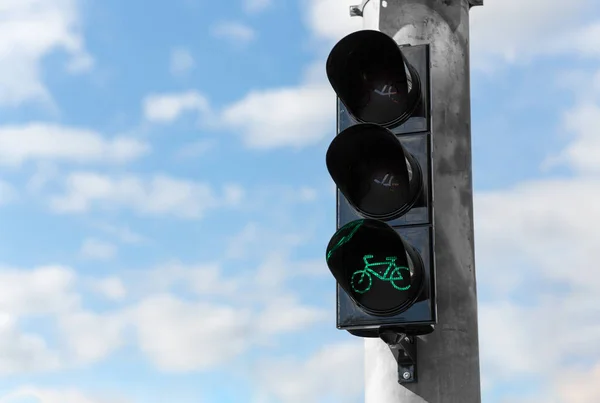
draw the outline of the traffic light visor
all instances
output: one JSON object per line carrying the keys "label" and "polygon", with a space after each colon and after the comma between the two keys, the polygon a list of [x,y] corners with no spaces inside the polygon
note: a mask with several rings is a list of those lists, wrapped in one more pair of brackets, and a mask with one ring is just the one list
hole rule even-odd
{"label": "traffic light visor", "polygon": [[422,191],[423,185],[421,169],[414,157],[406,151],[393,133],[383,127],[373,124],[357,124],[346,129],[336,136],[330,145],[326,155],[326,164],[331,177],[347,200],[359,213],[368,218],[390,220],[401,216],[414,206]]}
{"label": "traffic light visor", "polygon": [[378,31],[362,30],[350,34],[339,41],[330,52],[326,66],[328,78],[333,88],[352,116],[359,121],[380,124],[388,127],[403,123],[410,117],[417,107],[421,96],[420,83],[416,70],[407,63],[400,49],[394,40],[387,35]]}
{"label": "traffic light visor", "polygon": [[340,285],[357,304],[368,313],[375,315],[391,315],[407,309],[421,292],[423,281],[423,266],[419,256],[391,227],[380,221],[369,219],[351,221],[338,230],[333,236],[327,247],[327,263],[330,270]]}

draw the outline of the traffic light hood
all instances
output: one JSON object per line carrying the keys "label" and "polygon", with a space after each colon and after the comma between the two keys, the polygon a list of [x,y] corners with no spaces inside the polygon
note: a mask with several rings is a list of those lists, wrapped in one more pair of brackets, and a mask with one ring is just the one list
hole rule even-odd
{"label": "traffic light hood", "polygon": [[407,212],[417,201],[422,191],[423,184],[420,166],[411,154],[407,152],[392,132],[375,124],[362,123],[352,126],[338,134],[329,146],[326,156],[326,164],[331,177],[350,204],[364,217],[389,220],[399,217]]}
{"label": "traffic light hood", "polygon": [[350,34],[339,41],[330,52],[326,65],[327,76],[333,88],[350,113],[357,121],[374,123],[390,127],[400,124],[408,119],[419,104],[421,98],[420,81],[415,69],[406,62],[401,50],[393,39],[382,32],[371,30],[362,30]]}

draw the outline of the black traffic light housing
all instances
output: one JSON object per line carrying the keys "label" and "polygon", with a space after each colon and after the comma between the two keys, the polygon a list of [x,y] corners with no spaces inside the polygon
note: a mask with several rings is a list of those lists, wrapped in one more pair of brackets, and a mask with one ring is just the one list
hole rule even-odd
{"label": "black traffic light housing", "polygon": [[327,61],[327,75],[338,96],[338,133],[328,149],[326,158],[327,168],[337,186],[337,230],[327,248],[327,264],[337,281],[337,327],[359,337],[381,337],[391,331],[409,337],[430,333],[437,320],[435,286],[432,150],[430,115],[430,84],[429,45],[398,46],[392,38],[378,31],[363,30],[350,34],[336,44]]}

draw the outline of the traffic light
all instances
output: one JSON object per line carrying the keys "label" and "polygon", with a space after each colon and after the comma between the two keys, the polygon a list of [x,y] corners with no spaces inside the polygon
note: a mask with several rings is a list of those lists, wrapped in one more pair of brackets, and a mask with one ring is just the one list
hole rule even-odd
{"label": "traffic light", "polygon": [[432,148],[430,117],[429,45],[400,46],[389,36],[378,31],[364,30],[347,35],[335,45],[328,58],[326,68],[329,80],[338,97],[338,133],[332,141],[326,153],[326,166],[337,187],[337,229],[326,248],[326,262],[337,282],[337,327],[360,337],[379,337],[391,330],[399,334],[413,336],[430,333],[437,319],[436,313],[433,204]]}

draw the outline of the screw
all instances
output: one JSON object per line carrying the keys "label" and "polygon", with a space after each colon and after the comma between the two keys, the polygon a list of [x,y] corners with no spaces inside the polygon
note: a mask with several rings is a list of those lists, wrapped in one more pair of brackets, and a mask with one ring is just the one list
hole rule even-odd
{"label": "screw", "polygon": [[411,378],[411,376],[410,372],[406,371],[405,371],[402,376],[403,376],[404,379],[407,380]]}

